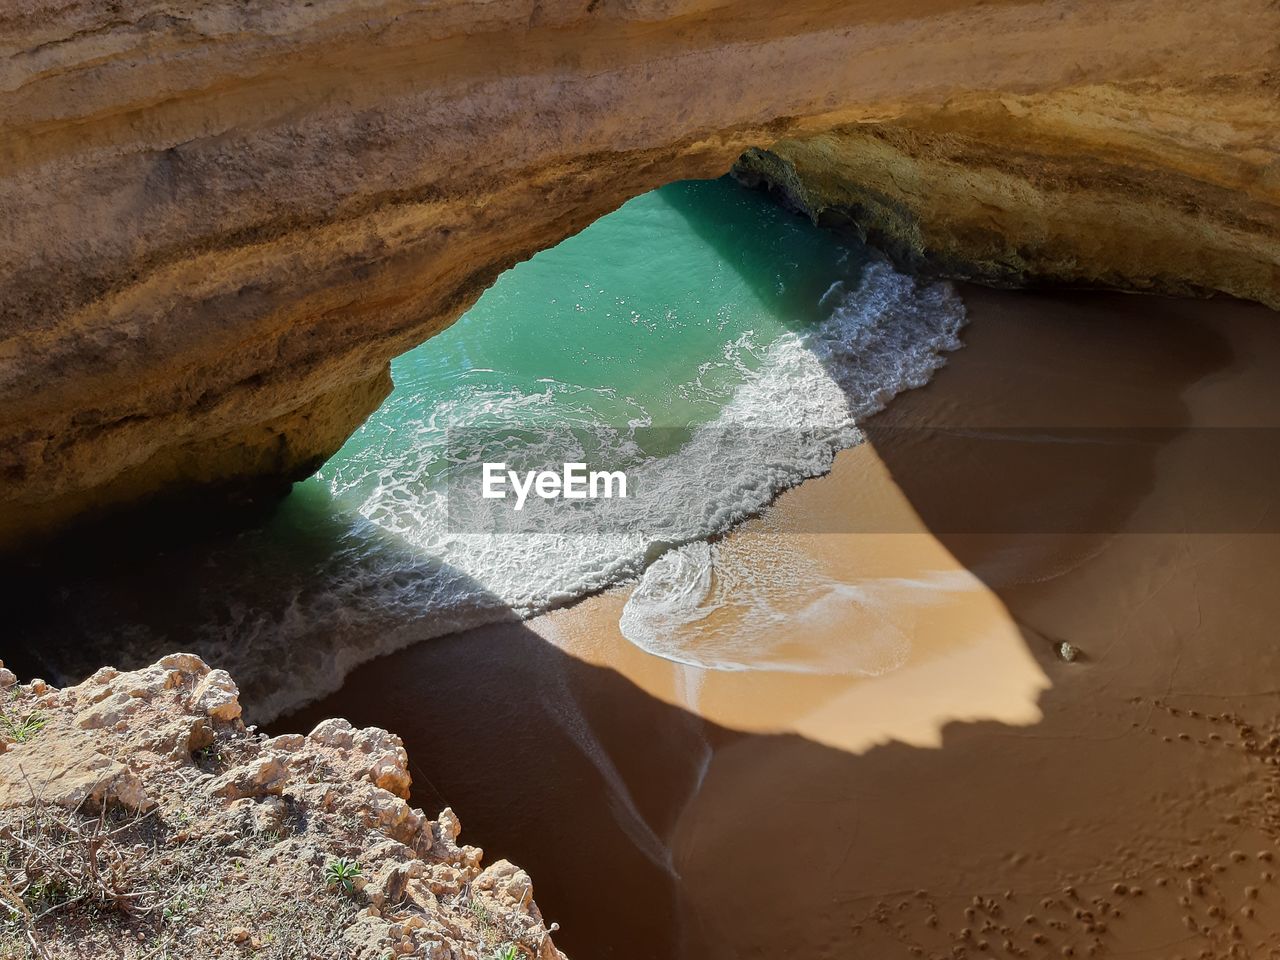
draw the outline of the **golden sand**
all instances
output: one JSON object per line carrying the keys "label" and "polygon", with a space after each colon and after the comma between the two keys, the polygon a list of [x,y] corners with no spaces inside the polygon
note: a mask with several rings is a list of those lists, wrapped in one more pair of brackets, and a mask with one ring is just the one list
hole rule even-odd
{"label": "golden sand", "polygon": [[[629,586],[531,622],[430,642],[356,670],[343,692],[295,721],[336,712],[400,731],[418,762],[417,796],[427,807],[444,799],[469,812],[470,841],[500,848],[539,878],[539,899],[570,954],[630,958],[992,956],[1261,957],[1280,955],[1280,800],[1280,544],[1264,491],[1251,487],[1248,449],[1226,513],[1199,515],[1225,493],[1202,478],[1220,427],[1280,427],[1280,326],[1273,312],[1237,303],[967,291],[966,345],[927,387],[899,398],[827,477],[805,483],[715,547],[743,583],[796,583],[765,633],[758,609],[727,603],[663,641],[694,661],[710,646],[752,650],[750,629],[759,629],[755,670],[707,670],[655,656],[629,643],[618,628]],[[1056,475],[1062,428],[1155,428],[1121,457],[1104,448]],[[1008,427],[1058,429],[1058,440],[1007,442]],[[456,711],[479,688],[488,709]]]}

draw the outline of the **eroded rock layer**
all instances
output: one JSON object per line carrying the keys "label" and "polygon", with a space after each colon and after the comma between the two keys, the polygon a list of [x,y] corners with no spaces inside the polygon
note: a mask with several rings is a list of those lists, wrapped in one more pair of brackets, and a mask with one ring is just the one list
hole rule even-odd
{"label": "eroded rock layer", "polygon": [[1058,284],[1127,289],[1182,295],[1225,293],[1280,308],[1280,139],[1276,132],[1280,79],[1263,74],[1254,77],[1214,78],[1191,88],[1162,88],[1150,82],[1082,86],[1043,95],[968,95],[934,109],[914,109],[887,121],[847,125],[814,137],[784,140],[770,150],[748,150],[734,171],[743,182],[779,191],[786,202],[824,224],[851,229],[910,269],[999,286]]}
{"label": "eroded rock layer", "polygon": [[[1271,0],[1005,0],[863,0],[501,0],[320,0],[307,4],[246,5],[236,0],[146,0],[126,7],[100,0],[25,0],[0,12],[0,382],[0,544],[160,492],[285,482],[315,469],[386,393],[388,361],[453,321],[505,267],[560,240],[632,196],[674,179],[722,175],[744,150],[843,129],[839,181],[897,200],[900,221],[945,226],[918,245],[925,259],[995,264],[971,273],[993,279],[1037,269],[1056,279],[1072,245],[1043,239],[1052,213],[1069,208],[1082,235],[1094,216],[1116,239],[1092,251],[1103,279],[1132,285],[1221,289],[1265,299],[1266,264],[1274,271],[1274,210],[1275,47],[1280,11]],[[1133,257],[1125,234],[1148,246],[1174,242],[1177,254]],[[969,249],[983,204],[989,237],[980,255]],[[1125,182],[1098,192],[1098,163]],[[1063,190],[1025,189],[1037,169]],[[1081,120],[1073,96],[1108,108]],[[799,147],[776,153],[801,169]],[[1200,220],[1216,196],[1223,211]]]}

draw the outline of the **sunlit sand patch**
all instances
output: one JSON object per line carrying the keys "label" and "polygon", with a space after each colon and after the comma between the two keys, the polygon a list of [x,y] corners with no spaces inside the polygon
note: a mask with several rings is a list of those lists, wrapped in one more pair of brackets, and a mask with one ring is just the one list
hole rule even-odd
{"label": "sunlit sand patch", "polygon": [[[1004,605],[979,578],[959,564],[918,519],[870,444],[843,452],[834,474],[786,493],[766,517],[743,526],[715,544],[699,543],[665,555],[637,586],[598,597],[579,607],[533,623],[538,631],[571,654],[618,669],[653,694],[728,727],[755,732],[791,732],[852,752],[895,740],[918,746],[939,746],[943,728],[952,721],[993,720],[1012,725],[1035,724],[1041,717],[1036,700],[1049,683]],[[814,533],[822,519],[848,509],[851,494],[876,510],[879,533]]]}

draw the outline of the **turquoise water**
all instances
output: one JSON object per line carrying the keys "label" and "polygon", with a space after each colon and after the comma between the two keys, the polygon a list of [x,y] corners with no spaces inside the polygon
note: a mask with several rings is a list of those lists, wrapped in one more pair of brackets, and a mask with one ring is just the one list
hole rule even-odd
{"label": "turquoise water", "polygon": [[[143,663],[180,646],[232,670],[254,715],[262,720],[336,688],[350,668],[382,652],[497,618],[526,616],[658,568],[659,579],[637,592],[650,605],[632,621],[652,626],[680,616],[711,574],[704,568],[653,562],[706,539],[766,506],[782,489],[828,470],[835,451],[859,441],[857,423],[902,390],[925,382],[956,340],[964,312],[948,287],[920,285],[851,245],[727,180],[675,183],[633,200],[580,233],[509,271],[452,327],[393,363],[394,393],[316,476],[298,485],[270,522],[255,530],[159,556],[150,567],[124,569],[74,585],[79,602],[32,618],[25,641],[33,649],[56,650],[66,674],[107,661]],[[605,505],[539,501],[519,515],[476,512],[477,492],[466,486],[481,447],[516,465],[578,458],[627,471],[638,495]]]}
{"label": "turquoise water", "polygon": [[[834,240],[831,235],[727,180],[680,182],[634,199],[573,237],[504,274],[464,317],[437,337],[393,362],[394,394],[310,484],[322,486],[350,508],[361,509],[391,473],[424,480],[445,470],[445,427],[515,432],[565,426],[691,428],[713,421],[749,371],[758,369],[763,352],[782,334],[812,327],[823,319],[822,295],[838,280],[856,285],[866,261],[865,252]],[[660,444],[667,435],[660,429],[645,432],[647,441]]]}

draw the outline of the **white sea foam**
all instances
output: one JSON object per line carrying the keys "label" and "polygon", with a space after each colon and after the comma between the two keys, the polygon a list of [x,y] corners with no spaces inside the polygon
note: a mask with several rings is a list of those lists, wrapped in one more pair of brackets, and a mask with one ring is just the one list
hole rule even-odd
{"label": "white sea foam", "polygon": [[[578,503],[530,498],[519,514],[479,498],[479,484],[448,486],[439,473],[427,479],[413,463],[381,463],[379,481],[358,511],[414,547],[426,551],[519,614],[529,615],[640,573],[657,552],[712,536],[764,507],[783,489],[829,470],[836,451],[860,440],[857,421],[880,409],[896,392],[924,384],[942,361],[942,352],[956,348],[964,309],[948,286],[920,284],[879,263],[870,266],[856,292],[834,287],[825,298],[833,305],[828,319],[807,334],[785,333],[766,348],[757,367],[740,366],[741,383],[715,420],[695,429],[675,455],[644,457],[633,434],[573,414],[572,387],[548,382],[544,395],[470,399],[468,412],[454,410],[453,430],[482,414],[486,430],[509,426],[526,430],[548,406],[574,430],[575,444],[566,448],[564,429],[520,440],[523,453],[538,463],[606,456],[610,464],[629,459],[629,486],[638,493],[623,501]],[[649,416],[639,410],[632,423],[649,424]]]}
{"label": "white sea foam", "polygon": [[[918,612],[981,587],[981,582],[961,571],[930,571],[915,579],[879,577],[850,584],[833,578],[787,535],[754,532],[749,536],[728,538],[713,544],[697,542],[667,553],[648,568],[626,603],[619,623],[629,641],[657,656],[703,670],[735,671],[752,670],[830,675],[877,676],[901,667],[910,655]],[[822,632],[824,643],[795,645],[792,636],[812,630]],[[843,627],[835,637],[830,628],[837,623]]]}
{"label": "white sea foam", "polygon": [[[287,603],[247,604],[203,625],[197,648],[218,647],[234,636],[218,659],[246,682],[255,720],[263,721],[337,688],[348,671],[368,659],[421,640],[504,618],[532,615],[628,579],[640,578],[621,624],[627,638],[654,653],[700,666],[739,670],[754,663],[745,646],[696,657],[672,646],[673,629],[704,617],[733,586],[734,568],[708,539],[761,510],[784,489],[829,470],[837,451],[861,441],[857,424],[904,390],[924,384],[959,342],[964,306],[948,284],[925,284],[873,262],[854,291],[836,283],[824,297],[828,319],[804,333],[787,333],[763,347],[747,334],[728,344],[715,364],[732,366],[738,385],[714,421],[692,430],[678,453],[645,458],[635,437],[654,420],[649,412],[607,392],[548,380],[539,391],[463,391],[444,402],[422,402],[419,420],[402,420],[395,442],[352,465],[325,470],[332,492],[359,514],[343,537],[345,547],[304,576]],[[542,433],[551,426],[572,428],[587,453],[630,459],[629,484],[642,495],[610,503],[607,525],[589,509],[566,510],[564,501],[528,500],[519,532],[489,514],[490,533],[457,521],[469,508],[440,477],[453,469],[445,432],[521,430],[529,455],[570,459],[562,442],[541,451]],[[773,601],[812,574],[794,566],[736,587],[758,598],[758,617],[781,615]],[[888,670],[897,654],[892,630],[886,627],[882,640],[864,643],[856,656],[845,651],[826,670]],[[621,432],[599,421],[597,403],[608,402],[631,426]],[[835,588],[815,604],[851,602]],[[786,659],[773,650],[770,662],[786,669]]]}
{"label": "white sea foam", "polygon": [[[647,568],[625,605],[619,627],[630,641],[656,655],[701,668],[725,670],[755,669],[832,673],[880,674],[901,664],[910,648],[908,633],[887,614],[875,593],[891,586],[900,595],[905,584],[844,584],[826,577],[806,554],[791,550],[787,539],[755,536],[748,541],[694,542],[668,552]],[[725,418],[789,418],[795,429],[778,434],[790,449],[740,450],[736,455],[747,462],[742,478],[746,502],[768,489],[770,497],[797,480],[827,472],[835,452],[862,440],[856,423],[883,408],[896,393],[925,384],[948,350],[958,348],[964,306],[946,284],[923,286],[881,264],[871,268],[856,292],[834,284],[823,299],[832,311],[829,319],[810,335],[784,338],[773,345],[757,378],[748,380],[725,410]],[[777,645],[781,621],[809,618],[820,624],[832,623],[856,611],[863,628],[853,642],[792,657]],[[914,592],[918,603],[929,603],[938,583]],[[703,623],[719,611],[728,614],[713,625]]]}

